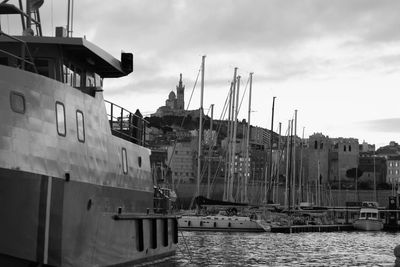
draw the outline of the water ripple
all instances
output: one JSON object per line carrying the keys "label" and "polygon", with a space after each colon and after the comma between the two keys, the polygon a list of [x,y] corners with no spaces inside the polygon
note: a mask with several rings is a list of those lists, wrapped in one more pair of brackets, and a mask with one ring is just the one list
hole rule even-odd
{"label": "water ripple", "polygon": [[[342,266],[393,266],[395,259],[393,255],[393,248],[400,243],[399,235],[381,232],[348,232],[281,234],[273,233],[256,234],[250,233],[223,233],[201,232],[183,232],[183,239],[180,235],[179,249],[176,256],[161,265],[164,266]],[[186,248],[185,242],[190,250],[190,254]]]}

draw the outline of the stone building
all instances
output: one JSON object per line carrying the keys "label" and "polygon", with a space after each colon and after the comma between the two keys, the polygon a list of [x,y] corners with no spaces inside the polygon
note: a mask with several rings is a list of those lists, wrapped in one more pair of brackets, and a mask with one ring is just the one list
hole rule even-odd
{"label": "stone building", "polygon": [[196,156],[197,150],[196,145],[195,138],[191,140],[186,142],[182,141],[168,147],[168,161],[170,161],[170,167],[172,175],[172,179],[174,180],[174,184],[187,183],[193,183],[196,178]]}
{"label": "stone building", "polygon": [[330,152],[331,143],[329,137],[324,135],[321,133],[315,133],[310,136],[308,141],[309,145],[306,151],[307,155],[307,170],[308,182],[315,184],[317,180],[319,172],[322,185],[328,181],[329,165],[330,156],[329,152]]}
{"label": "stone building", "polygon": [[330,154],[330,158],[329,163],[330,163],[329,174],[329,181],[332,183],[339,183],[339,179],[341,180],[342,184],[347,182],[347,180],[352,179],[346,176],[346,171],[352,168],[357,168],[359,164],[359,146],[358,139],[350,138],[341,138],[337,138],[331,139],[332,147]]}
{"label": "stone building", "polygon": [[303,175],[308,178],[308,182],[315,184],[319,172],[321,184],[328,184],[338,186],[340,180],[341,184],[346,183],[350,178],[345,177],[347,170],[358,167],[359,161],[359,147],[358,140],[353,138],[331,138],[320,133],[312,134],[307,141],[308,145],[305,151],[304,161],[306,168]]}
{"label": "stone building", "polygon": [[387,173],[386,182],[390,184],[394,183],[395,184],[400,182],[400,156],[387,156]]}

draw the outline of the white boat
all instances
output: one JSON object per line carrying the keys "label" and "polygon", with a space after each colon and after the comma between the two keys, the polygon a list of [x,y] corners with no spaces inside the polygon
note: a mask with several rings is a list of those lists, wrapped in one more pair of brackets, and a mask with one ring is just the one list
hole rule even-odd
{"label": "white boat", "polygon": [[180,230],[191,231],[198,231],[239,232],[265,232],[270,231],[270,226],[262,222],[265,221],[259,219],[248,216],[230,216],[219,214],[212,216],[190,215],[185,215],[178,219],[178,227]]}
{"label": "white boat", "polygon": [[195,202],[198,208],[198,213],[184,214],[178,219],[178,227],[180,230],[191,231],[212,231],[235,232],[265,232],[270,231],[270,226],[261,218],[261,214],[257,213],[257,211],[249,209],[249,207],[245,204],[220,201],[207,199],[207,198],[200,196],[195,199]]}
{"label": "white boat", "polygon": [[363,202],[360,211],[360,217],[353,222],[353,227],[358,230],[369,231],[379,231],[383,229],[383,223],[379,216],[378,204],[375,202]]}

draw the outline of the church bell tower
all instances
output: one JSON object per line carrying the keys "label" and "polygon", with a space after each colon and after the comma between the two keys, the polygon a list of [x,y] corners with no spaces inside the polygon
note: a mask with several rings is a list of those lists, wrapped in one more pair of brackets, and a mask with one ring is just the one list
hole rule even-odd
{"label": "church bell tower", "polygon": [[178,86],[176,86],[177,94],[177,104],[176,108],[179,110],[184,110],[184,93],[185,87],[182,82],[182,72],[180,75],[180,78]]}

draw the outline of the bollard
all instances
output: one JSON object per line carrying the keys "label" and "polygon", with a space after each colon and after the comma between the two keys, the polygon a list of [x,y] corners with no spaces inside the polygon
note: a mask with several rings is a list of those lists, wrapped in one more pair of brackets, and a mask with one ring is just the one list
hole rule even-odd
{"label": "bollard", "polygon": [[400,267],[400,245],[397,245],[394,249],[394,255],[396,258],[394,267]]}

